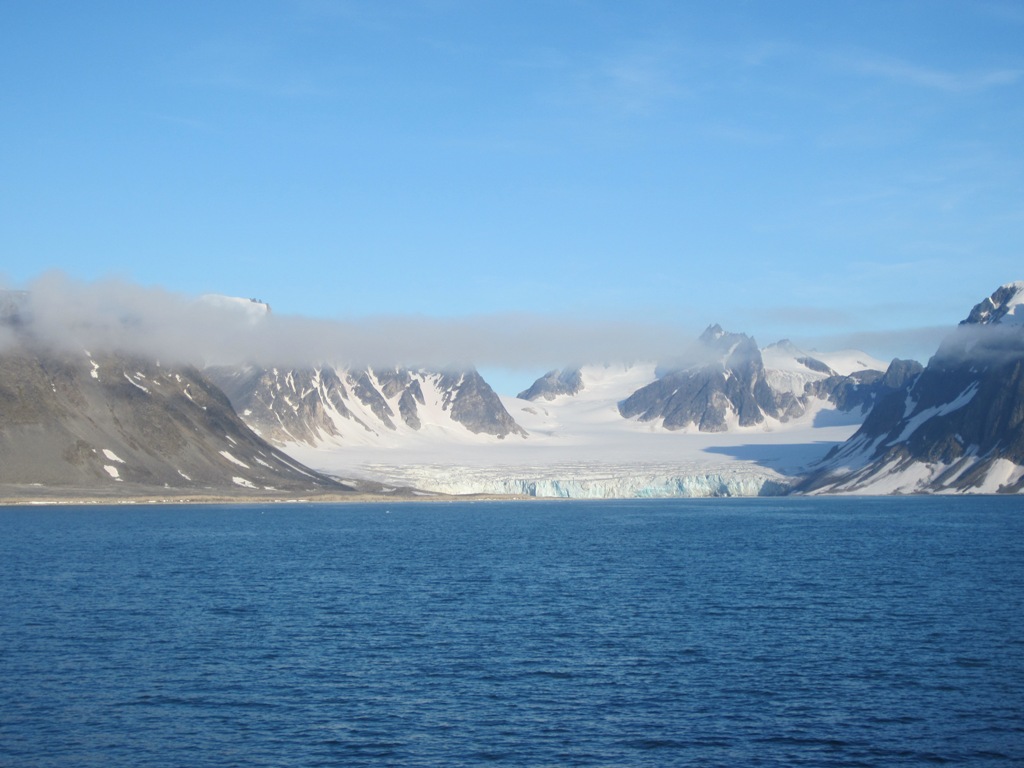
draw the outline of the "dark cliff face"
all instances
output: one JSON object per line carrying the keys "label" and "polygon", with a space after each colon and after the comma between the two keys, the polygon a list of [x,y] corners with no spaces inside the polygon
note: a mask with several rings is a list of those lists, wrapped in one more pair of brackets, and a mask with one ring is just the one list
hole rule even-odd
{"label": "dark cliff face", "polygon": [[921,373],[923,366],[915,360],[894,359],[885,372],[868,370],[855,372],[846,377],[836,374],[821,380],[808,383],[805,388],[805,395],[829,400],[841,411],[847,412],[859,409],[866,413],[873,409],[878,402],[890,394],[905,389],[911,380]]}
{"label": "dark cliff face", "polygon": [[694,425],[701,431],[714,432],[727,430],[729,420],[734,414],[740,426],[751,426],[762,423],[766,415],[783,419],[800,409],[792,395],[773,392],[767,381],[761,353],[753,339],[743,334],[728,333],[715,325],[708,328],[700,338],[699,356],[703,362],[683,368],[663,371],[657,380],[638,390],[619,404],[621,416],[648,421],[662,420],[663,427],[672,430]]}
{"label": "dark cliff face", "polygon": [[413,430],[422,430],[421,407],[426,405],[425,387],[435,387],[441,397],[441,405],[451,419],[473,432],[502,437],[525,434],[508,413],[495,393],[476,371],[437,373],[399,369],[362,370],[351,371],[325,367],[298,369],[255,369],[225,368],[211,369],[210,374],[223,388],[244,420],[270,441],[279,444],[299,442],[315,445],[326,439],[342,437],[338,424],[347,422],[368,433],[381,434],[396,431],[400,423]]}
{"label": "dark cliff face", "polygon": [[559,371],[555,370],[549,372],[534,382],[529,389],[519,393],[517,397],[524,400],[533,401],[542,398],[549,401],[560,395],[577,395],[584,387],[581,369],[577,368],[571,368]]}
{"label": "dark cliff face", "polygon": [[0,354],[0,482],[91,490],[136,487],[226,492],[344,490],[343,486],[302,466],[261,439],[238,418],[225,395],[200,372],[192,367],[169,367],[135,356],[58,352],[23,343]]}
{"label": "dark cliff face", "polygon": [[451,412],[452,418],[474,433],[490,434],[500,438],[510,435],[526,436],[526,432],[513,420],[495,392],[475,370],[444,374],[439,383],[440,389],[444,394],[443,407]]}
{"label": "dark cliff face", "polygon": [[[852,490],[872,483],[887,473],[903,471],[915,465],[925,465],[929,471],[919,490],[972,490],[982,485],[999,460],[1024,465],[1024,326],[1006,320],[1014,309],[1012,303],[1024,286],[1004,286],[974,308],[966,320],[945,339],[926,367],[917,375],[894,376],[891,381],[902,386],[881,397],[857,433],[827,456],[820,470],[809,477],[800,490],[830,489],[840,485]],[[1015,493],[1022,489],[1022,479],[1007,483],[1002,490]]]}

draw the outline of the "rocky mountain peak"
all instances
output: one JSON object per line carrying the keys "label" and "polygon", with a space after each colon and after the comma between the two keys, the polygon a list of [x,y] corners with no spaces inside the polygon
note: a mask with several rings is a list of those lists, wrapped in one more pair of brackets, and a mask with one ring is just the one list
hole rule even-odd
{"label": "rocky mountain peak", "polygon": [[716,323],[708,326],[699,338],[700,341],[706,343],[711,343],[716,341],[727,335],[723,328],[718,324]]}
{"label": "rocky mountain peak", "polygon": [[766,414],[777,418],[784,415],[793,403],[793,397],[778,398],[766,380],[762,356],[755,341],[747,335],[727,332],[717,323],[708,327],[698,339],[701,349],[695,350],[696,362],[686,361],[677,367],[659,369],[656,381],[638,390],[619,404],[620,414],[626,418],[638,418],[642,421],[660,420],[663,427],[670,430],[694,427],[703,432],[725,431],[733,420],[741,427],[763,423]]}
{"label": "rocky mountain peak", "polygon": [[576,395],[583,389],[584,385],[581,371],[578,367],[561,370],[553,370],[538,379],[527,389],[517,395],[519,399],[532,401],[541,398],[550,401],[559,395]]}
{"label": "rocky mountain peak", "polygon": [[961,321],[960,325],[981,325],[1007,323],[1006,324],[1024,325],[1024,281],[1017,281],[1000,286],[992,295],[976,305],[965,320]]}

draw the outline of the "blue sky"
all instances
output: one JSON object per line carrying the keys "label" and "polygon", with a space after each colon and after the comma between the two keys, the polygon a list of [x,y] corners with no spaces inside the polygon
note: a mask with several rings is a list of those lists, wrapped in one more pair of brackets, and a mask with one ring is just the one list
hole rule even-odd
{"label": "blue sky", "polygon": [[319,318],[424,317],[475,323],[482,316],[548,318],[551,324],[624,321],[698,332],[711,322],[754,335],[762,345],[785,336],[815,344],[851,340],[878,356],[929,354],[936,327],[949,327],[1000,284],[1024,277],[1024,2],[724,2],[532,0],[249,0],[245,2],[7,1],[0,4],[0,272],[8,285],[25,286],[50,269],[86,282],[111,278],[192,296],[210,292],[263,298],[278,312]]}

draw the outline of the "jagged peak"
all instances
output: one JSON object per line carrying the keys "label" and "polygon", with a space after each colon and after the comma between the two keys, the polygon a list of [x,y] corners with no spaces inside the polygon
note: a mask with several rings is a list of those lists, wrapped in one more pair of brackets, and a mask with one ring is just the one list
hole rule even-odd
{"label": "jagged peak", "polygon": [[715,323],[708,326],[699,338],[700,341],[705,342],[712,342],[721,338],[727,334],[719,324]]}
{"label": "jagged peak", "polygon": [[581,368],[568,368],[560,370],[552,370],[536,380],[530,387],[517,395],[518,399],[535,400],[542,397],[549,401],[560,395],[576,395],[583,389],[584,385]]}
{"label": "jagged peak", "polygon": [[976,305],[965,320],[961,321],[960,325],[1013,324],[1018,325],[1024,325],[1024,281],[1016,281],[1002,285],[988,297]]}

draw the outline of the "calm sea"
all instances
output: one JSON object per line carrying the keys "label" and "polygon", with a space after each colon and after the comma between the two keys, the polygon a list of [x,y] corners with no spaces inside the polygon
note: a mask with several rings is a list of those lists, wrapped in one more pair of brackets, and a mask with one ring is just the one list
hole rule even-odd
{"label": "calm sea", "polygon": [[1024,498],[910,498],[414,504],[325,506],[0,508],[0,766],[622,765],[781,766],[1023,765],[1024,761]]}

